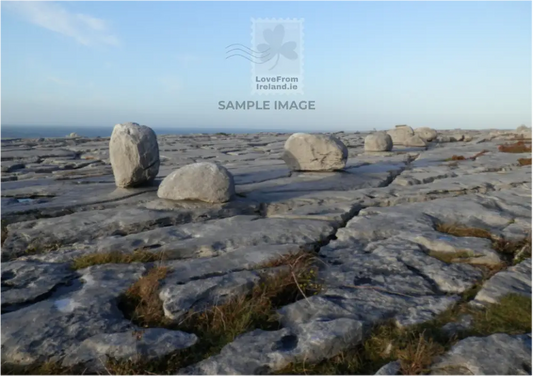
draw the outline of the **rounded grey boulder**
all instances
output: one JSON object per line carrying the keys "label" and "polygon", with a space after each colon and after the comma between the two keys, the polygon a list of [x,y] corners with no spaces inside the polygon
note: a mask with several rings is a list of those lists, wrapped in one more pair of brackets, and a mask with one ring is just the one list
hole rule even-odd
{"label": "rounded grey boulder", "polygon": [[348,151],[345,145],[338,139],[332,136],[308,134],[304,133],[295,133],[288,138],[284,146],[284,151],[282,158],[291,170],[298,171],[332,171],[342,169],[345,167],[348,155]]}
{"label": "rounded grey boulder", "polygon": [[421,128],[417,128],[413,131],[416,133],[414,134],[419,136],[426,141],[430,142],[437,138],[438,133],[437,132],[437,131],[428,127],[419,127]]}
{"label": "rounded grey boulder", "polygon": [[372,152],[387,151],[391,151],[393,147],[393,142],[391,136],[385,132],[378,132],[371,134],[366,137],[364,143],[364,150]]}
{"label": "rounded grey boulder", "polygon": [[399,125],[401,126],[396,126],[395,128],[388,131],[387,132],[390,136],[392,139],[394,145],[406,145],[407,140],[412,136],[414,135],[414,132],[412,128],[406,125]]}
{"label": "rounded grey boulder", "polygon": [[414,135],[409,137],[404,140],[404,146],[413,147],[425,147],[427,146],[427,142],[421,137],[417,135]]}
{"label": "rounded grey boulder", "polygon": [[109,148],[110,160],[117,187],[134,187],[152,181],[157,175],[159,171],[160,159],[157,138],[153,130],[149,127],[130,122],[115,125],[110,139]]}
{"label": "rounded grey boulder", "polygon": [[227,169],[217,163],[205,162],[200,162],[187,165],[174,171],[165,178],[160,185],[157,194],[159,198],[174,200],[198,200],[211,203],[220,203],[229,201],[235,195],[235,188],[233,176]]}

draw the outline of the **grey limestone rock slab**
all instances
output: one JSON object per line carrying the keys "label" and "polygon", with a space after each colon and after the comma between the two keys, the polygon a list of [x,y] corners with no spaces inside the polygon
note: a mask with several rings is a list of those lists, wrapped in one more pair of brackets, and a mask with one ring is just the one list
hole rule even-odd
{"label": "grey limestone rock slab", "polygon": [[168,330],[161,328],[150,328],[134,331],[129,331],[117,333],[99,334],[88,338],[76,347],[65,356],[62,362],[63,367],[78,366],[82,366],[86,371],[91,372],[104,373],[107,371],[105,366],[109,358],[122,361],[136,361],[141,360],[150,362],[161,358],[166,355],[191,346],[197,342],[197,338],[195,335],[179,331]]}
{"label": "grey limestone rock slab", "polygon": [[532,276],[531,259],[526,259],[519,264],[497,273],[488,280],[483,286],[474,299],[474,303],[497,303],[499,299],[508,294],[519,294],[531,297],[532,292],[531,283]]}
{"label": "grey limestone rock slab", "polygon": [[437,375],[442,374],[509,375],[526,375],[531,374],[531,336],[527,335],[511,336],[507,334],[500,333],[485,337],[470,337],[463,340],[454,345],[450,351],[435,361],[431,368],[431,374]]}

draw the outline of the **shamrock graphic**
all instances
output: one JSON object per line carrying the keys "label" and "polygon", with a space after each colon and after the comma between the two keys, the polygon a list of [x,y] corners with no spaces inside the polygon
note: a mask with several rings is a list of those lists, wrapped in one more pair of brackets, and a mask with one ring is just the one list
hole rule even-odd
{"label": "shamrock graphic", "polygon": [[283,43],[285,32],[284,25],[279,24],[273,29],[266,29],[263,34],[266,43],[262,43],[257,46],[259,52],[263,53],[260,59],[265,63],[276,57],[276,61],[270,70],[274,69],[277,65],[281,54],[287,59],[294,60],[298,58],[298,54],[294,51],[296,47],[296,42],[291,41]]}

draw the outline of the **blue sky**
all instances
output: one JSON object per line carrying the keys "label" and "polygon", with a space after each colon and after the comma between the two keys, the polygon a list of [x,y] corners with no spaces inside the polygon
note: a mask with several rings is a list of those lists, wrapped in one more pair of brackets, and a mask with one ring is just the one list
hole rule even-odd
{"label": "blue sky", "polygon": [[[2,2],[2,125],[109,126],[120,122],[133,121],[156,127],[262,128],[304,130],[361,130],[390,128],[397,124],[439,128],[514,128],[522,124],[531,125],[532,80],[531,71],[531,2],[164,2]],[[252,18],[304,18],[304,94],[258,96],[251,94],[251,63],[241,58],[226,59],[225,47],[233,42],[251,46],[251,22]],[[315,111],[234,111],[218,109],[218,102],[231,100],[314,100]]]}

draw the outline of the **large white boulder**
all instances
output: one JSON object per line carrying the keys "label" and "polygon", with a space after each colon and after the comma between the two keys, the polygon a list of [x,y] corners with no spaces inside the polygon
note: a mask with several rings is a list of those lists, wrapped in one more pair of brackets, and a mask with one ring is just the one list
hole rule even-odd
{"label": "large white boulder", "polygon": [[387,132],[391,137],[394,145],[406,145],[407,140],[412,136],[414,135],[414,132],[412,128],[406,125],[399,125],[401,126],[397,126],[393,129],[387,131]]}
{"label": "large white boulder", "polygon": [[160,185],[157,194],[159,198],[174,200],[197,200],[212,203],[220,203],[229,201],[235,195],[235,188],[233,176],[227,169],[217,163],[205,162],[200,162],[187,165],[174,171],[165,178]]}
{"label": "large white boulder", "polygon": [[153,130],[146,126],[141,126],[136,123],[125,123],[115,125],[114,129],[111,136],[109,146],[110,160],[117,187],[134,187],[152,181],[158,175],[160,162],[157,138]]}
{"label": "large white boulder", "polygon": [[413,147],[425,147],[427,146],[427,142],[421,137],[417,135],[413,135],[405,139],[403,144],[404,146]]}
{"label": "large white boulder", "polygon": [[393,147],[393,142],[391,136],[385,132],[376,132],[369,135],[365,138],[364,145],[364,150],[370,152],[391,151]]}
{"label": "large white boulder", "polygon": [[320,135],[301,133],[295,133],[288,138],[284,146],[285,150],[282,158],[286,163],[290,169],[297,171],[331,171],[343,169],[345,167],[348,155],[348,151],[345,145],[338,139],[332,136]]}
{"label": "large white boulder", "polygon": [[427,127],[419,127],[421,128],[417,128],[413,131],[416,133],[414,134],[419,136],[426,141],[430,142],[436,139],[437,135],[438,135],[437,131],[431,128]]}

